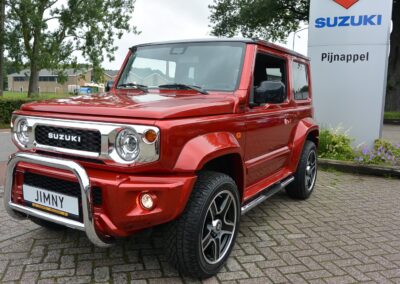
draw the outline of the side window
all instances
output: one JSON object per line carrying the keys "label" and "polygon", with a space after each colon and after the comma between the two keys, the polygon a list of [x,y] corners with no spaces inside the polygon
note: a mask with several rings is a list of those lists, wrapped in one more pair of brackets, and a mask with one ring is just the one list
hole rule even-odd
{"label": "side window", "polygon": [[278,104],[282,103],[287,99],[286,60],[278,57],[273,56],[263,53],[258,53],[256,59],[254,73],[254,94],[252,99],[253,101],[252,103],[256,105],[260,105],[268,103],[273,104]]}
{"label": "side window", "polygon": [[295,100],[307,100],[309,97],[309,85],[307,67],[305,64],[294,62],[293,65],[293,76],[294,96]]}

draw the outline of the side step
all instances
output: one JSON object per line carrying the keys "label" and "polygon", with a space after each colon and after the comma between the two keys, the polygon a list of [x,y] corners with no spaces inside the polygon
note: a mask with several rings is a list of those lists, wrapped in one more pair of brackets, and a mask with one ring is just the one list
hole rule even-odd
{"label": "side step", "polygon": [[241,214],[243,215],[267,199],[271,197],[278,192],[294,181],[294,177],[290,176],[284,180],[274,185],[263,190],[258,197],[248,203],[241,208]]}

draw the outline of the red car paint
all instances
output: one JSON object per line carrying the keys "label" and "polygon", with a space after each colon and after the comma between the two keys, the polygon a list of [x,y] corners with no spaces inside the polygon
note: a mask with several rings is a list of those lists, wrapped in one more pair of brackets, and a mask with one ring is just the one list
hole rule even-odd
{"label": "red car paint", "polygon": [[[96,229],[104,235],[116,237],[128,236],[140,230],[171,221],[178,217],[184,209],[196,180],[196,173],[217,159],[223,161],[224,169],[229,172],[237,184],[244,204],[264,189],[286,178],[295,172],[304,143],[307,138],[318,141],[318,125],[313,121],[312,92],[310,88],[310,98],[301,102],[294,100],[293,95],[291,62],[295,61],[310,65],[307,58],[280,47],[262,42],[246,43],[242,72],[238,88],[232,92],[217,92],[209,91],[209,95],[205,96],[194,91],[155,90],[151,93],[170,98],[154,102],[139,102],[134,99],[143,93],[137,89],[119,90],[114,87],[109,93],[65,99],[38,102],[25,105],[14,114],[38,117],[84,121],[157,126],[160,130],[160,157],[158,161],[141,165],[124,165],[113,162],[95,163],[89,160],[79,160],[71,156],[61,155],[80,163],[89,174],[91,185],[101,187],[103,196],[102,207],[93,207],[96,223]],[[284,103],[250,107],[249,100],[253,79],[253,72],[256,54],[260,51],[287,59],[288,98]],[[24,172],[28,171],[45,176],[74,181],[75,177],[72,173],[32,164],[19,163],[12,198],[23,204],[22,185]],[[155,200],[154,210],[145,210],[140,206],[139,195],[144,192],[151,193]],[[45,156],[49,153],[39,152]],[[308,79],[310,74],[308,67]]]}

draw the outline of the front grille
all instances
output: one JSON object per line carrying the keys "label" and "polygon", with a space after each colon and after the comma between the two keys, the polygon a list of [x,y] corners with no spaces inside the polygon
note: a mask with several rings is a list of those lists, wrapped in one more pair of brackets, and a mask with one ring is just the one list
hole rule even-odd
{"label": "front grille", "polygon": [[[24,174],[24,184],[43,189],[62,194],[78,198],[81,204],[81,191],[79,183],[75,182],[68,181],[35,174],[28,172]],[[92,187],[92,193],[93,205],[98,206],[102,206],[102,193],[101,188],[97,187]]]}
{"label": "front grille", "polygon": [[47,126],[42,125],[38,125],[35,129],[35,138],[36,142],[42,145],[51,146],[70,149],[83,151],[100,153],[101,149],[101,135],[99,131],[93,130],[88,130],[68,128]]}

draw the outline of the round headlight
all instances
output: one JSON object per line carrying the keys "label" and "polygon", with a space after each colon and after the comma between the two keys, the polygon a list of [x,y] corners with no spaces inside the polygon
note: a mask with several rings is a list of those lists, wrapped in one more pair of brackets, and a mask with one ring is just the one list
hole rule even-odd
{"label": "round headlight", "polygon": [[124,129],[118,133],[116,140],[116,144],[115,146],[118,154],[123,160],[128,161],[134,161],[135,159],[138,155],[140,150],[139,147],[139,139],[137,134],[134,130],[130,129]]}
{"label": "round headlight", "polygon": [[18,123],[16,128],[16,136],[20,144],[24,145],[22,146],[27,146],[27,145],[29,142],[29,127],[28,123],[26,119],[20,119]]}

